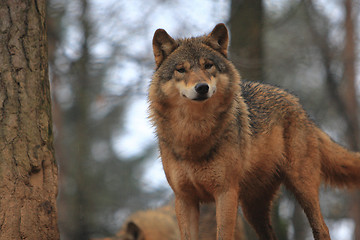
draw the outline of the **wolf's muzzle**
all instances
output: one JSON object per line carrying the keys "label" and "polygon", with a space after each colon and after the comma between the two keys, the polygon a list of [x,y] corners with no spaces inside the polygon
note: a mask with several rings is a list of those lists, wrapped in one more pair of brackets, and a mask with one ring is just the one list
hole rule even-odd
{"label": "wolf's muzzle", "polygon": [[206,83],[197,83],[196,85],[189,88],[182,88],[181,84],[180,86],[179,84],[178,87],[180,91],[180,95],[191,100],[199,101],[203,101],[210,98],[215,92],[216,91],[216,87],[217,86]]}

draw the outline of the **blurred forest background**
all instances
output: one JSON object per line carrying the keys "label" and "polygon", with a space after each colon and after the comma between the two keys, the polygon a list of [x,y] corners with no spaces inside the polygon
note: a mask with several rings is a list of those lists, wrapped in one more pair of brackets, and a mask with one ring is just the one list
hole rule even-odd
{"label": "blurred forest background", "polygon": [[[171,191],[166,182],[157,150],[156,141],[147,118],[146,105],[147,88],[154,68],[151,40],[156,28],[165,28],[172,37],[182,37],[207,33],[219,22],[227,23],[231,33],[230,59],[235,63],[244,79],[269,83],[282,87],[297,95],[312,119],[336,141],[354,150],[360,150],[359,112],[359,22],[360,0],[172,0],[106,0],[49,0],[48,5],[48,32],[51,88],[52,92],[56,155],[60,167],[58,207],[61,236],[63,240],[79,240],[112,235],[117,231],[126,217],[133,211],[160,206],[171,199]],[[321,195],[322,210],[333,238],[339,240],[360,239],[360,193],[323,187]],[[274,205],[273,219],[279,239],[297,240],[312,239],[311,231],[302,210],[287,191],[283,189]],[[249,230],[249,239],[256,239],[253,232]]]}

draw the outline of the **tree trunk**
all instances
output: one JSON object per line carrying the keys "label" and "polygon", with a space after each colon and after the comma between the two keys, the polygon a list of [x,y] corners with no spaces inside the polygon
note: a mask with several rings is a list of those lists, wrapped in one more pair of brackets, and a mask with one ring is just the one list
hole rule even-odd
{"label": "tree trunk", "polygon": [[45,22],[46,12],[46,6],[45,1],[28,1],[8,0],[0,2],[0,109],[0,239],[32,239],[36,240],[43,239],[59,239],[56,216],[57,216],[56,200],[57,192],[57,167],[54,156],[49,80],[48,75],[46,26]]}
{"label": "tree trunk", "polygon": [[263,81],[263,42],[262,44],[263,36],[263,7],[262,0],[232,0],[231,7],[231,17],[229,22],[231,30],[231,42],[230,49],[231,59],[239,70],[243,79],[254,81]]}
{"label": "tree trunk", "polygon": [[294,240],[301,240],[306,239],[307,231],[306,225],[305,216],[304,212],[302,208],[298,202],[295,202],[294,211],[292,218],[293,225],[294,231]]}
{"label": "tree trunk", "polygon": [[[264,81],[264,72],[263,68],[264,64],[263,41],[263,21],[264,17],[263,0],[231,0],[231,14],[229,24],[231,32],[230,57],[232,61],[239,71],[242,79],[252,81]],[[278,208],[280,204],[276,201],[273,207],[272,220],[274,229],[279,239],[287,239],[286,226],[279,215]],[[256,234],[252,231],[247,231],[248,239],[257,239]]]}
{"label": "tree trunk", "polygon": [[344,4],[345,10],[345,35],[344,58],[343,63],[344,67],[343,78],[344,89],[343,96],[345,104],[346,112],[349,118],[349,122],[347,131],[348,141],[351,149],[358,151],[360,150],[360,141],[358,112],[358,108],[356,92],[356,87],[355,83],[356,79],[356,69],[355,71],[356,56],[355,29],[354,22],[352,14],[352,0],[345,0]]}
{"label": "tree trunk", "polygon": [[[353,6],[352,0],[344,0],[345,16],[345,35],[344,58],[344,71],[343,75],[344,89],[343,95],[345,104],[346,112],[348,116],[349,122],[347,130],[347,135],[349,144],[352,149],[358,151],[360,150],[360,130],[358,114],[359,109],[357,100],[356,91],[356,72],[355,68],[356,58],[356,38],[354,20],[355,14],[351,11],[353,10]],[[350,211],[352,216],[355,223],[355,239],[360,239],[360,207],[359,202],[360,196],[360,192],[354,192],[350,194],[351,198],[351,202]]]}

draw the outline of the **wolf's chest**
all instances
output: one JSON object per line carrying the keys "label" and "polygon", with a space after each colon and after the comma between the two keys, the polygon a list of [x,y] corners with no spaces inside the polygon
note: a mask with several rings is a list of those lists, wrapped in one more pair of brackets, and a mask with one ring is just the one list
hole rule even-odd
{"label": "wolf's chest", "polygon": [[[181,164],[186,166],[186,167],[181,170],[183,171],[178,171],[174,177],[177,179],[176,184],[174,187],[184,193],[190,193],[201,201],[206,202],[213,201],[217,191],[219,191],[219,187],[223,186],[225,180],[223,174],[221,174],[222,171],[211,164],[205,164],[205,166],[199,166],[196,164]],[[191,166],[187,166],[185,165],[193,165]]]}

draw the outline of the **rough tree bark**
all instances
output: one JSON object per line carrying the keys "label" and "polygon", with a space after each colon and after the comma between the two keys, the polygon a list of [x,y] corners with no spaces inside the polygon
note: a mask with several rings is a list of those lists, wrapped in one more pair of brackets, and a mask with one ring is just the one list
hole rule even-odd
{"label": "rough tree bark", "polygon": [[56,204],[57,186],[57,167],[54,156],[49,83],[47,57],[47,43],[45,19],[46,15],[46,1],[37,0],[22,1],[18,0],[2,0],[0,4],[0,14],[1,18],[0,25],[0,239],[59,239],[56,216],[57,212]]}

